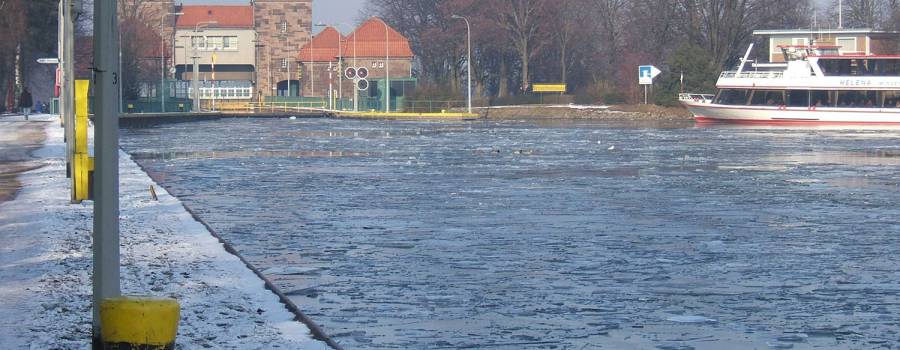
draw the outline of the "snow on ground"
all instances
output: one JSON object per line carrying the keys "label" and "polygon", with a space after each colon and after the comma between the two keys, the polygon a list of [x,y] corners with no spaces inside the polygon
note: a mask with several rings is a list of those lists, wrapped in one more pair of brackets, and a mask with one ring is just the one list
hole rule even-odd
{"label": "snow on ground", "polygon": [[[120,165],[122,294],[174,297],[182,306],[177,342],[180,349],[208,348],[225,349],[329,349],[324,343],[312,339],[308,327],[294,319],[273,293],[264,288],[264,283],[235,256],[228,253],[203,225],[192,218],[177,199],[155,184],[125,153],[120,152]],[[91,328],[91,250],[92,202],[70,204],[65,169],[63,131],[57,123],[47,123],[48,138],[44,148],[34,153],[46,166],[21,175],[23,187],[16,200],[0,204],[0,301],[0,349],[84,349],[89,347]],[[155,185],[159,201],[150,200],[149,185]],[[53,118],[44,114],[35,119]],[[16,130],[0,130],[3,134]]]}

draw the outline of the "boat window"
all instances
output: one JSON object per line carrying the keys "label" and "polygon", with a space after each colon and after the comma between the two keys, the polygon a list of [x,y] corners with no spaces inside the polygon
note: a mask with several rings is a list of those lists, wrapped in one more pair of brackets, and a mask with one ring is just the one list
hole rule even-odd
{"label": "boat window", "polygon": [[812,104],[817,107],[832,107],[833,105],[830,96],[829,91],[819,90],[814,90],[810,92],[810,100]]}
{"label": "boat window", "polygon": [[881,107],[875,91],[845,91],[838,91],[837,98],[838,99],[837,104],[838,107],[868,108],[874,108]]}
{"label": "boat window", "polygon": [[850,37],[843,38],[837,38],[837,46],[839,46],[839,52],[842,54],[851,54],[858,53],[857,48],[857,42],[856,38]]}
{"label": "boat window", "polygon": [[883,95],[884,105],[883,103],[884,108],[900,108],[900,91],[883,91]]}
{"label": "boat window", "polygon": [[774,54],[778,54],[781,53],[781,48],[778,47],[781,46],[785,46],[790,45],[792,41],[791,38],[772,38],[771,41],[770,53]]}
{"label": "boat window", "polygon": [[818,64],[826,76],[900,76],[900,60],[896,59],[819,59]]}
{"label": "boat window", "polygon": [[742,89],[724,89],[720,91],[715,103],[719,104],[732,105],[745,105],[747,101],[748,90]]}
{"label": "boat window", "polygon": [[757,106],[779,106],[784,104],[783,95],[783,91],[779,90],[755,90],[751,99],[750,105]]}
{"label": "boat window", "polygon": [[787,106],[794,107],[808,107],[810,99],[810,90],[789,90],[788,93],[788,101]]}
{"label": "boat window", "polygon": [[876,67],[875,74],[879,76],[896,76],[900,75],[900,60],[892,59],[887,59],[883,60],[879,60],[878,64]]}

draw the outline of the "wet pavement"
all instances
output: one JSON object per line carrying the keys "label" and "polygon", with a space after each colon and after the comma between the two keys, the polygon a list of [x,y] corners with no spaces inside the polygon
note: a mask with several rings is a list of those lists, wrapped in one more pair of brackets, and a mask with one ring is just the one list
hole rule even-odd
{"label": "wet pavement", "polygon": [[696,127],[691,123],[529,122],[401,122],[320,119],[226,119],[123,130],[122,145],[158,181],[176,195],[270,277],[345,348],[637,349],[900,348],[900,237],[900,129],[869,130]]}
{"label": "wet pavement", "polygon": [[25,121],[22,115],[2,115],[0,119],[0,203],[14,199],[21,186],[17,178],[21,173],[38,168],[43,165],[31,156],[32,152],[40,148],[45,138],[44,128],[46,123],[54,122],[50,115],[35,115],[29,121]]}

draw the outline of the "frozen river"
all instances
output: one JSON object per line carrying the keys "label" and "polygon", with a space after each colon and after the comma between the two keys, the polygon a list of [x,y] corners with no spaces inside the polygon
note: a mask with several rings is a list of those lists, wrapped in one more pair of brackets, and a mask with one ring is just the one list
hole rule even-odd
{"label": "frozen river", "polygon": [[122,145],[158,181],[187,204],[267,275],[346,349],[544,349],[728,349],[809,348],[848,349],[900,349],[900,129],[867,131],[808,129],[694,127],[693,123],[652,125],[599,122],[413,122],[318,119],[221,119],[123,130]]}

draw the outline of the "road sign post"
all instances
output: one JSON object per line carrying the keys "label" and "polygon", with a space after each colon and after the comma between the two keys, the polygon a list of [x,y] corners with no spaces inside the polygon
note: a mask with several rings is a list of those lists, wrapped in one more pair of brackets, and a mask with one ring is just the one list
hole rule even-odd
{"label": "road sign post", "polygon": [[644,104],[648,104],[648,86],[653,84],[653,79],[662,72],[654,66],[650,65],[643,65],[639,67],[639,84],[644,86]]}

